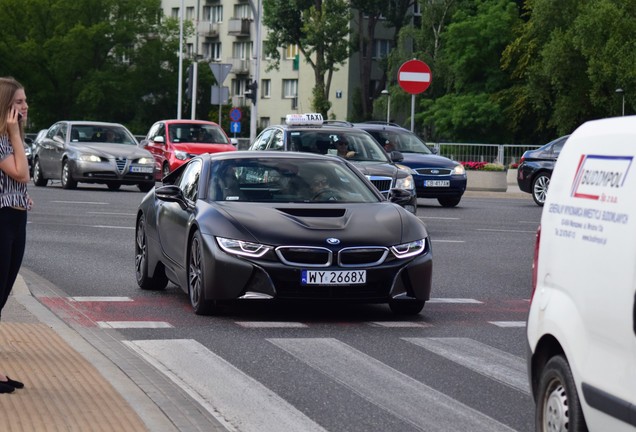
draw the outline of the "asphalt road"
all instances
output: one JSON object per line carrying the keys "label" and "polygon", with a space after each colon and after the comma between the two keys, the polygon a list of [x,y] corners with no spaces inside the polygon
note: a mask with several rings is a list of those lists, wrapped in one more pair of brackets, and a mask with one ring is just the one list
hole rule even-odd
{"label": "asphalt road", "polygon": [[[527,195],[468,193],[457,208],[442,208],[433,200],[422,200],[417,214],[427,223],[434,244],[433,298],[418,317],[395,318],[386,305],[272,305],[268,303],[241,304],[218,316],[198,317],[191,312],[186,294],[172,284],[163,293],[138,290],[134,274],[134,221],[136,208],[144,194],[130,186],[113,193],[102,186],[81,185],[76,191],[61,190],[59,183],[43,188],[29,187],[36,207],[29,215],[28,238],[24,267],[48,281],[62,296],[75,297],[87,325],[115,332],[122,345],[132,349],[197,400],[200,408],[210,411],[232,430],[412,431],[417,430],[532,430],[534,411],[525,373],[525,322],[530,291],[534,238],[541,211]],[[46,305],[56,313],[56,304]]]}

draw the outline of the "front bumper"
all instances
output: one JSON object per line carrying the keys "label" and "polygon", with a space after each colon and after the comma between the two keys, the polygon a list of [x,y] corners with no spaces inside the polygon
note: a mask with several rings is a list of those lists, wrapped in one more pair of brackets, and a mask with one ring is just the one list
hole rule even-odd
{"label": "front bumper", "polygon": [[138,165],[128,160],[120,161],[97,162],[79,161],[74,161],[71,165],[71,174],[74,180],[89,183],[104,183],[137,184],[155,181],[154,174],[154,165]]}

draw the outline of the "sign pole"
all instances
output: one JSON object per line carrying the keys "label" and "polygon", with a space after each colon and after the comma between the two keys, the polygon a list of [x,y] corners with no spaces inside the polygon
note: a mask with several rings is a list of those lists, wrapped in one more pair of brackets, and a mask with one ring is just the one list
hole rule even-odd
{"label": "sign pole", "polygon": [[414,132],[415,117],[415,95],[423,92],[430,86],[432,79],[432,74],[428,65],[420,60],[414,59],[404,62],[398,71],[398,82],[400,86],[404,90],[412,95],[411,102],[411,132]]}
{"label": "sign pole", "polygon": [[411,132],[414,132],[414,125],[415,107],[415,94],[412,94],[411,101],[411,126],[410,128]]}

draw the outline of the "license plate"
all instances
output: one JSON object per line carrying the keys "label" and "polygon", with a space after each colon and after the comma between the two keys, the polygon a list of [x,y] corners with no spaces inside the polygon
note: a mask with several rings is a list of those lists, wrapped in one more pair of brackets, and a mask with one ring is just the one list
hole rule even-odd
{"label": "license plate", "polygon": [[301,285],[341,285],[364,284],[366,283],[366,270],[335,271],[317,270],[303,270],[301,277]]}
{"label": "license plate", "polygon": [[154,167],[153,167],[134,166],[130,167],[130,172],[135,173],[153,173],[154,171]]}
{"label": "license plate", "polygon": [[450,180],[425,180],[424,186],[428,187],[449,187],[450,185]]}

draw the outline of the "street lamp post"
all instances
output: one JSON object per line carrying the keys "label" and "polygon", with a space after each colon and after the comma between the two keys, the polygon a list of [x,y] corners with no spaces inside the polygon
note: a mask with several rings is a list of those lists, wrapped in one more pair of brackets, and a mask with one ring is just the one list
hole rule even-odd
{"label": "street lamp post", "polygon": [[390,108],[391,96],[388,90],[385,89],[381,91],[382,96],[383,95],[386,95],[387,97],[387,123],[391,122],[390,121]]}
{"label": "street lamp post", "polygon": [[615,90],[616,93],[621,95],[622,99],[622,116],[626,115],[625,114],[625,99],[624,90],[621,88],[619,88]]}

